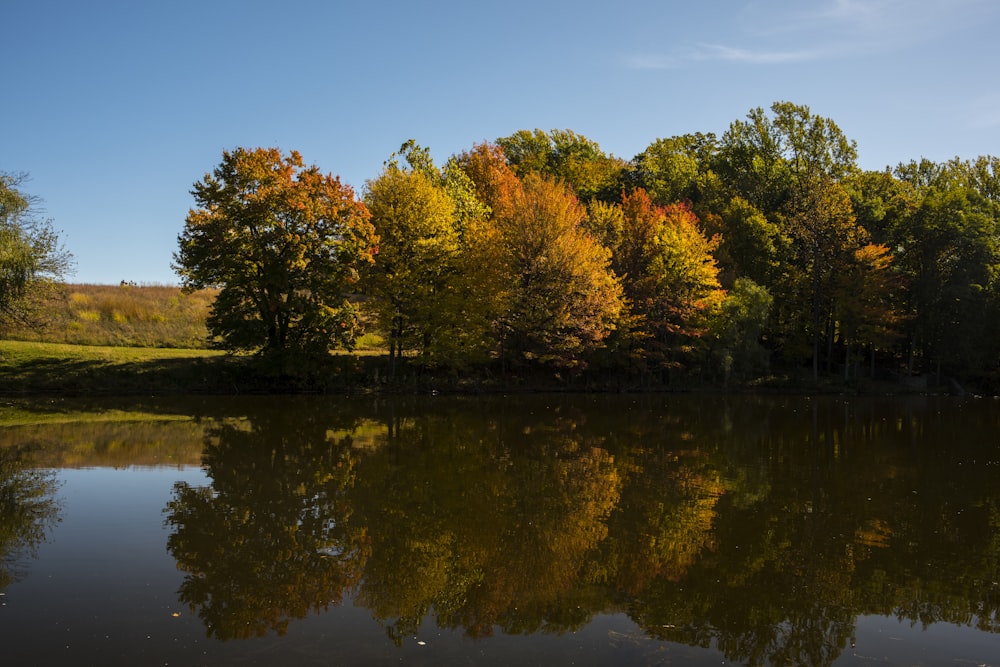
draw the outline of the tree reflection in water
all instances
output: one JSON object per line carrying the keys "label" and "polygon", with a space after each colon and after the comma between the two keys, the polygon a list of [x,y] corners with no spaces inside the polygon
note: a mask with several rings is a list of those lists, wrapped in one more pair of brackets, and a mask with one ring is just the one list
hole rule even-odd
{"label": "tree reflection in water", "polygon": [[51,471],[36,469],[31,466],[31,453],[29,448],[17,446],[6,446],[0,449],[0,592],[23,577],[28,561],[34,554],[37,547],[45,541],[47,533],[59,520],[60,505],[55,496],[58,486]]}
{"label": "tree reflection in water", "polygon": [[1000,601],[1000,466],[993,412],[966,412],[958,423],[930,404],[709,398],[688,399],[585,398],[374,403],[347,419],[318,409],[264,413],[213,429],[204,457],[212,488],[178,487],[166,513],[174,531],[168,546],[187,576],[180,597],[198,611],[213,636],[225,639],[286,630],[289,621],[349,598],[369,609],[394,641],[415,633],[427,617],[476,638],[495,633],[567,632],[603,613],[625,613],[652,638],[703,646],[716,645],[729,659],[752,663],[829,665],[850,645],[858,615],[894,616],[920,623],[947,621],[997,632]]}
{"label": "tree reflection in water", "polygon": [[227,421],[209,431],[203,462],[213,481],[211,488],[194,488],[185,483],[175,484],[174,499],[167,505],[167,523],[175,529],[168,539],[168,549],[187,574],[179,592],[179,599],[198,612],[211,636],[224,640],[260,636],[270,631],[285,634],[289,621],[336,604],[359,579],[369,550],[365,533],[349,527],[350,509],[346,495],[354,475],[349,436],[328,434],[328,424],[318,415],[264,411],[251,422]]}

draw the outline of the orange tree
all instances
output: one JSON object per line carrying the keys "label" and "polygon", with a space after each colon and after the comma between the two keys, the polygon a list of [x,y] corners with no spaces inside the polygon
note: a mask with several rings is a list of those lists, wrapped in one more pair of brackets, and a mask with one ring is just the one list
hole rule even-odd
{"label": "orange tree", "polygon": [[357,309],[347,298],[361,266],[370,263],[376,248],[376,237],[364,204],[356,199],[353,190],[332,175],[325,175],[315,166],[305,167],[301,155],[294,150],[285,157],[277,148],[239,149],[224,152],[221,165],[194,185],[192,193],[198,206],[190,211],[175,254],[175,268],[189,290],[215,286],[221,289],[207,321],[210,332],[224,349],[256,351],[280,359],[302,352],[326,352],[331,345],[351,346],[359,329]]}

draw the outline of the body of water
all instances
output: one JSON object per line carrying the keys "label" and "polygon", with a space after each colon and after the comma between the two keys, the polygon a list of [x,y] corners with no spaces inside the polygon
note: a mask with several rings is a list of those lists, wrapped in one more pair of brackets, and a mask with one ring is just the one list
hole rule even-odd
{"label": "body of water", "polygon": [[569,396],[366,398],[303,397],[23,404],[39,413],[39,423],[0,428],[0,660],[5,665],[511,665],[1000,665],[1000,402],[989,399],[603,395]]}

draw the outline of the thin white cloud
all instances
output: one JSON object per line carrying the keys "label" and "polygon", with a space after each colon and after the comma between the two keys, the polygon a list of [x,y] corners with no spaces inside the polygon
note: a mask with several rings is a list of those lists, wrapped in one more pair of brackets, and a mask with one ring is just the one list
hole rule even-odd
{"label": "thin white cloud", "polygon": [[754,65],[776,65],[805,62],[822,58],[825,54],[816,50],[752,50],[717,44],[699,44],[683,52],[678,51],[671,55],[637,55],[628,59],[627,64],[631,69],[678,69],[695,62],[724,62]]}
{"label": "thin white cloud", "polygon": [[[821,8],[815,15],[819,17],[854,22],[867,22],[878,19],[887,12],[891,13],[894,5],[900,4],[891,0],[835,0],[830,4]],[[914,3],[904,3],[913,8]]]}
{"label": "thin white cloud", "polygon": [[715,44],[699,44],[683,52],[677,52],[672,55],[660,55],[634,56],[628,59],[627,64],[631,69],[677,69],[693,62],[727,62],[754,65],[774,65],[809,61],[823,57],[823,53],[813,50],[791,51],[756,51]]}
{"label": "thin white cloud", "polygon": [[[937,0],[833,0],[814,6],[780,0],[776,2],[755,2],[745,7],[738,32],[729,43],[691,44],[669,53],[635,55],[627,61],[629,67],[637,69],[675,69],[701,62],[717,62],[764,66],[773,66],[828,59],[889,53],[939,38],[945,33],[972,23],[993,19],[1000,13],[1000,4],[989,0],[951,0],[945,4]],[[775,49],[774,44],[781,44],[783,48]]]}
{"label": "thin white cloud", "polygon": [[758,51],[721,45],[704,44],[699,46],[697,51],[693,55],[693,59],[702,60],[712,60],[767,65],[801,62],[815,59],[822,55],[817,51]]}

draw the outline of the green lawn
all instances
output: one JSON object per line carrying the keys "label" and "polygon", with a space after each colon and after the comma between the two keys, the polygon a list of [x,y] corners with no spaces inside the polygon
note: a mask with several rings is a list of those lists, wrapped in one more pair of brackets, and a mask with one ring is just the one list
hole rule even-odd
{"label": "green lawn", "polygon": [[0,391],[6,395],[50,393],[75,395],[157,393],[181,393],[191,391],[210,391],[217,386],[220,371],[228,359],[222,352],[196,349],[143,348],[75,345],[69,344],[11,341],[0,341]]}
{"label": "green lawn", "polygon": [[170,359],[189,359],[215,357],[225,354],[221,351],[201,349],[151,348],[116,346],[98,346],[52,343],[12,341],[0,341],[0,366],[6,367],[35,362],[46,359],[103,364],[115,364],[149,362]]}
{"label": "green lawn", "polygon": [[0,340],[0,395],[12,396],[29,395],[81,396],[102,395],[223,394],[345,391],[364,386],[369,383],[384,354],[374,350],[330,355],[328,359],[309,363],[302,368],[279,371],[260,363],[255,357],[228,354],[215,350],[100,346]]}

